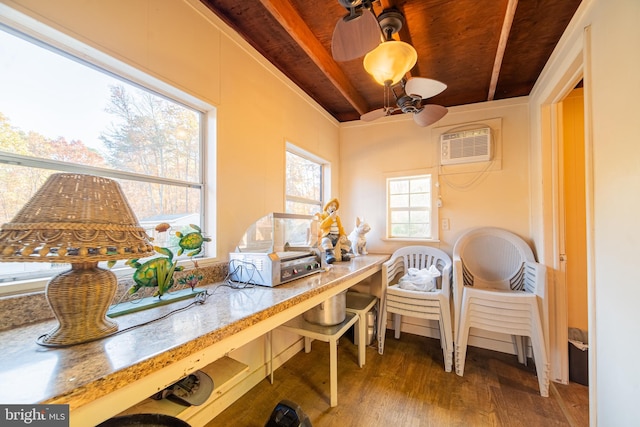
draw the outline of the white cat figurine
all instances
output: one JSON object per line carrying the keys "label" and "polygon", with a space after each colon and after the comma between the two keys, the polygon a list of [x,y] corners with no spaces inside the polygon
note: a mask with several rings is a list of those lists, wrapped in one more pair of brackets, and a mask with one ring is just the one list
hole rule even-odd
{"label": "white cat figurine", "polygon": [[348,238],[351,243],[351,248],[354,256],[363,255],[367,255],[368,253],[366,249],[366,235],[371,229],[369,225],[363,220],[358,217],[356,219],[356,226],[354,230],[349,234]]}

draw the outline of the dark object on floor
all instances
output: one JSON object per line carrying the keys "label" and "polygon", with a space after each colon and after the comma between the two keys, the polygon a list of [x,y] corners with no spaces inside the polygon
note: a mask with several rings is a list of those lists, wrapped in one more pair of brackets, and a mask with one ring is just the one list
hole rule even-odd
{"label": "dark object on floor", "polygon": [[576,328],[569,328],[569,381],[577,383],[585,386],[589,386],[589,379],[588,360],[589,356],[588,345],[588,335],[587,331]]}
{"label": "dark object on floor", "polygon": [[281,400],[276,406],[272,412],[270,417],[264,427],[312,427],[311,423],[308,417],[297,404],[287,400]]}
{"label": "dark object on floor", "polygon": [[197,406],[203,404],[210,396],[214,388],[213,379],[202,371],[196,371],[191,374],[152,396],[153,399],[159,400],[166,398],[180,404],[187,406],[193,405]]}
{"label": "dark object on floor", "polygon": [[171,416],[160,414],[131,414],[133,415],[118,416],[105,421],[96,427],[125,427],[129,426],[144,427],[192,427],[187,423],[177,418]]}

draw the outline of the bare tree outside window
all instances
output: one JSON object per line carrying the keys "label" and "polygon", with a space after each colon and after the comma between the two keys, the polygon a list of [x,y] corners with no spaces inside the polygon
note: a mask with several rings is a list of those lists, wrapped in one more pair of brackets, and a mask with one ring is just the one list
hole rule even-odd
{"label": "bare tree outside window", "polygon": [[323,164],[313,161],[291,152],[287,150],[286,155],[286,212],[291,213],[311,215],[322,211],[323,178]]}
{"label": "bare tree outside window", "polygon": [[[0,119],[0,222],[9,222],[52,173],[69,171],[109,177],[119,182],[140,223],[153,235],[154,227],[161,222],[169,222],[174,231],[181,231],[190,224],[200,224],[203,213],[203,163],[201,158],[203,113],[181,102],[156,93],[83,61],[0,25]],[[0,263],[0,283],[51,274],[37,270],[56,268],[43,263]]]}

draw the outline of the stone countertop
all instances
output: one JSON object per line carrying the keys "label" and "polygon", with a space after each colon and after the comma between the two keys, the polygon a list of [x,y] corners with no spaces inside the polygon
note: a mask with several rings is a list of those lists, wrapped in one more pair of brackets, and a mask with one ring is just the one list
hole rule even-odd
{"label": "stone countertop", "polygon": [[204,286],[210,293],[205,304],[195,305],[154,322],[128,330],[126,328],[144,324],[193,303],[193,298],[118,317],[119,333],[93,342],[62,348],[42,347],[35,340],[57,325],[55,320],[31,324],[0,332],[0,400],[2,404],[68,403],[71,410],[115,391],[134,381],[170,365],[314,296],[368,271],[380,269],[380,265],[388,259],[388,255],[358,256],[351,261],[334,264],[326,271],[271,288],[258,286],[236,289],[220,283]]}

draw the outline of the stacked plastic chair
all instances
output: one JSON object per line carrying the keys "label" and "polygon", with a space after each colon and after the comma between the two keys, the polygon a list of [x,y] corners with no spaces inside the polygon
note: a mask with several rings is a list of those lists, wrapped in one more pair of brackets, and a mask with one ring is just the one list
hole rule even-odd
{"label": "stacked plastic chair", "polygon": [[456,373],[462,377],[464,373],[465,361],[470,327],[498,333],[505,333],[513,336],[515,351],[520,362],[526,364],[527,358],[527,345],[526,337],[530,338],[541,396],[547,397],[549,386],[549,371],[545,323],[543,320],[544,306],[546,298],[546,270],[544,266],[536,262],[532,251],[525,241],[513,233],[499,228],[486,227],[473,229],[463,234],[455,244],[453,252],[454,275],[455,347]]}
{"label": "stacked plastic chair", "polygon": [[[425,246],[408,246],[397,250],[393,253],[389,261],[385,262],[382,269],[383,293],[381,300],[381,312],[378,335],[379,354],[383,354],[386,331],[387,314],[392,313],[396,340],[400,338],[400,332],[402,316],[407,316],[424,319],[437,320],[439,324],[441,345],[444,357],[445,371],[451,373],[453,360],[453,343],[450,298],[450,285],[452,270],[452,262],[450,257],[444,252],[438,249]],[[427,269],[433,265],[441,272],[438,289],[434,291],[420,291],[401,289],[394,281],[406,273],[409,268]]]}

